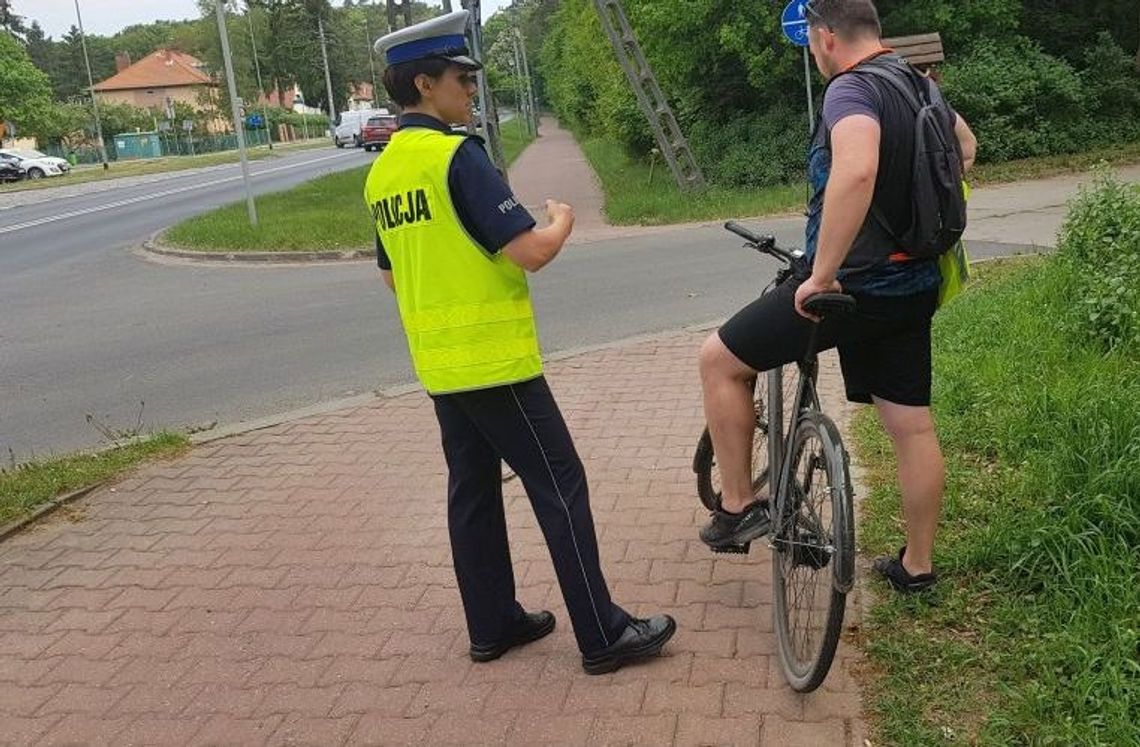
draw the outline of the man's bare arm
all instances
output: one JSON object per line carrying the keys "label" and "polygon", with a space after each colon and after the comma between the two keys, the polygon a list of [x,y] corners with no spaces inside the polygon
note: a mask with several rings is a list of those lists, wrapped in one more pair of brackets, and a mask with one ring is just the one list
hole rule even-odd
{"label": "man's bare arm", "polygon": [[379,271],[386,286],[394,293],[396,289],[395,288],[394,279],[391,271],[382,269]]}
{"label": "man's bare arm", "polygon": [[977,148],[977,139],[966,121],[960,114],[957,114],[954,129],[961,150],[963,163],[963,169],[968,172],[974,164],[976,158]]}

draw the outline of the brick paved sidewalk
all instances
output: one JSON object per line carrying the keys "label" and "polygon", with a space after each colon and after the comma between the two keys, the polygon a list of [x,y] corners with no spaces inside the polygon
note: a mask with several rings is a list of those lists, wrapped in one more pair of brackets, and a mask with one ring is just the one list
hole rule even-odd
{"label": "brick paved sidewalk", "polygon": [[[202,445],[180,460],[150,466],[113,488],[103,488],[61,514],[0,545],[0,742],[15,744],[427,744],[863,745],[859,698],[850,673],[855,653],[843,647],[825,687],[806,697],[787,689],[774,656],[768,553],[712,557],[695,537],[705,512],[699,510],[689,460],[703,421],[694,358],[703,333],[683,332],[576,355],[550,364],[547,371],[590,474],[603,563],[617,601],[636,613],[670,610],[681,626],[661,659],[598,678],[583,675],[542,537],[516,480],[507,486],[508,514],[520,599],[528,608],[551,607],[559,617],[556,634],[487,665],[471,664],[447,546],[443,461],[429,401],[419,392]],[[836,366],[828,359],[823,377],[825,395],[838,415]]]}

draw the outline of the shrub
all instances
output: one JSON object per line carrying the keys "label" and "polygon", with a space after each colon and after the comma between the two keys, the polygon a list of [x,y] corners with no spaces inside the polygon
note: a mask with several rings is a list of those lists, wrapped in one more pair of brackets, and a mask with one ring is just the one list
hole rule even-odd
{"label": "shrub", "polygon": [[1076,284],[1074,296],[1074,311],[1078,325],[1106,347],[1135,351],[1140,344],[1140,186],[1122,183],[1105,170],[1098,177],[1092,187],[1083,189],[1074,201],[1061,232],[1058,250],[1061,257],[1072,267]]}

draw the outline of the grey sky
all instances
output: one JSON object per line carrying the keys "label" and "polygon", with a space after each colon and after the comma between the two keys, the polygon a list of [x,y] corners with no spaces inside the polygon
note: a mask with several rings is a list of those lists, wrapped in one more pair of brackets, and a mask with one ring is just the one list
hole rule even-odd
{"label": "grey sky", "polygon": [[[127,26],[159,20],[180,20],[198,17],[199,13],[195,0],[79,0],[85,31],[92,34],[108,36]],[[71,25],[76,25],[75,0],[12,0],[11,6],[14,13],[24,17],[29,24],[33,20],[38,21],[45,33],[57,40],[67,32]],[[509,4],[510,0],[484,0],[482,4],[484,18],[488,17],[502,6]],[[343,0],[332,0],[335,5],[341,5]]]}

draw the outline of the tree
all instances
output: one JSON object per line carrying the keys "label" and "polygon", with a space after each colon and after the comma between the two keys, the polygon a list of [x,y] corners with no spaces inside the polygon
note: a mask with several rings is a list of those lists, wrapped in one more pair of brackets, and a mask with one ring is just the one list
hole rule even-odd
{"label": "tree", "polygon": [[0,0],[0,30],[6,31],[17,39],[22,41],[27,33],[27,29],[21,16],[16,15],[11,8],[11,0]]}
{"label": "tree", "polygon": [[[79,29],[73,25],[55,48],[58,56],[52,71],[53,88],[58,99],[65,100],[75,97],[87,95],[88,81],[86,64],[83,49],[83,41]],[[114,54],[106,37],[87,35],[86,40],[88,55],[90,60],[92,80],[97,83],[115,74]]]}
{"label": "tree", "polygon": [[33,21],[25,37],[25,47],[30,57],[37,68],[52,78],[56,67],[57,59],[55,52],[55,44],[50,37],[46,37],[42,29],[37,21]]}
{"label": "tree", "polygon": [[0,122],[10,121],[20,128],[32,131],[43,123],[53,105],[50,79],[34,65],[28,54],[13,34],[5,31],[0,33]]}

